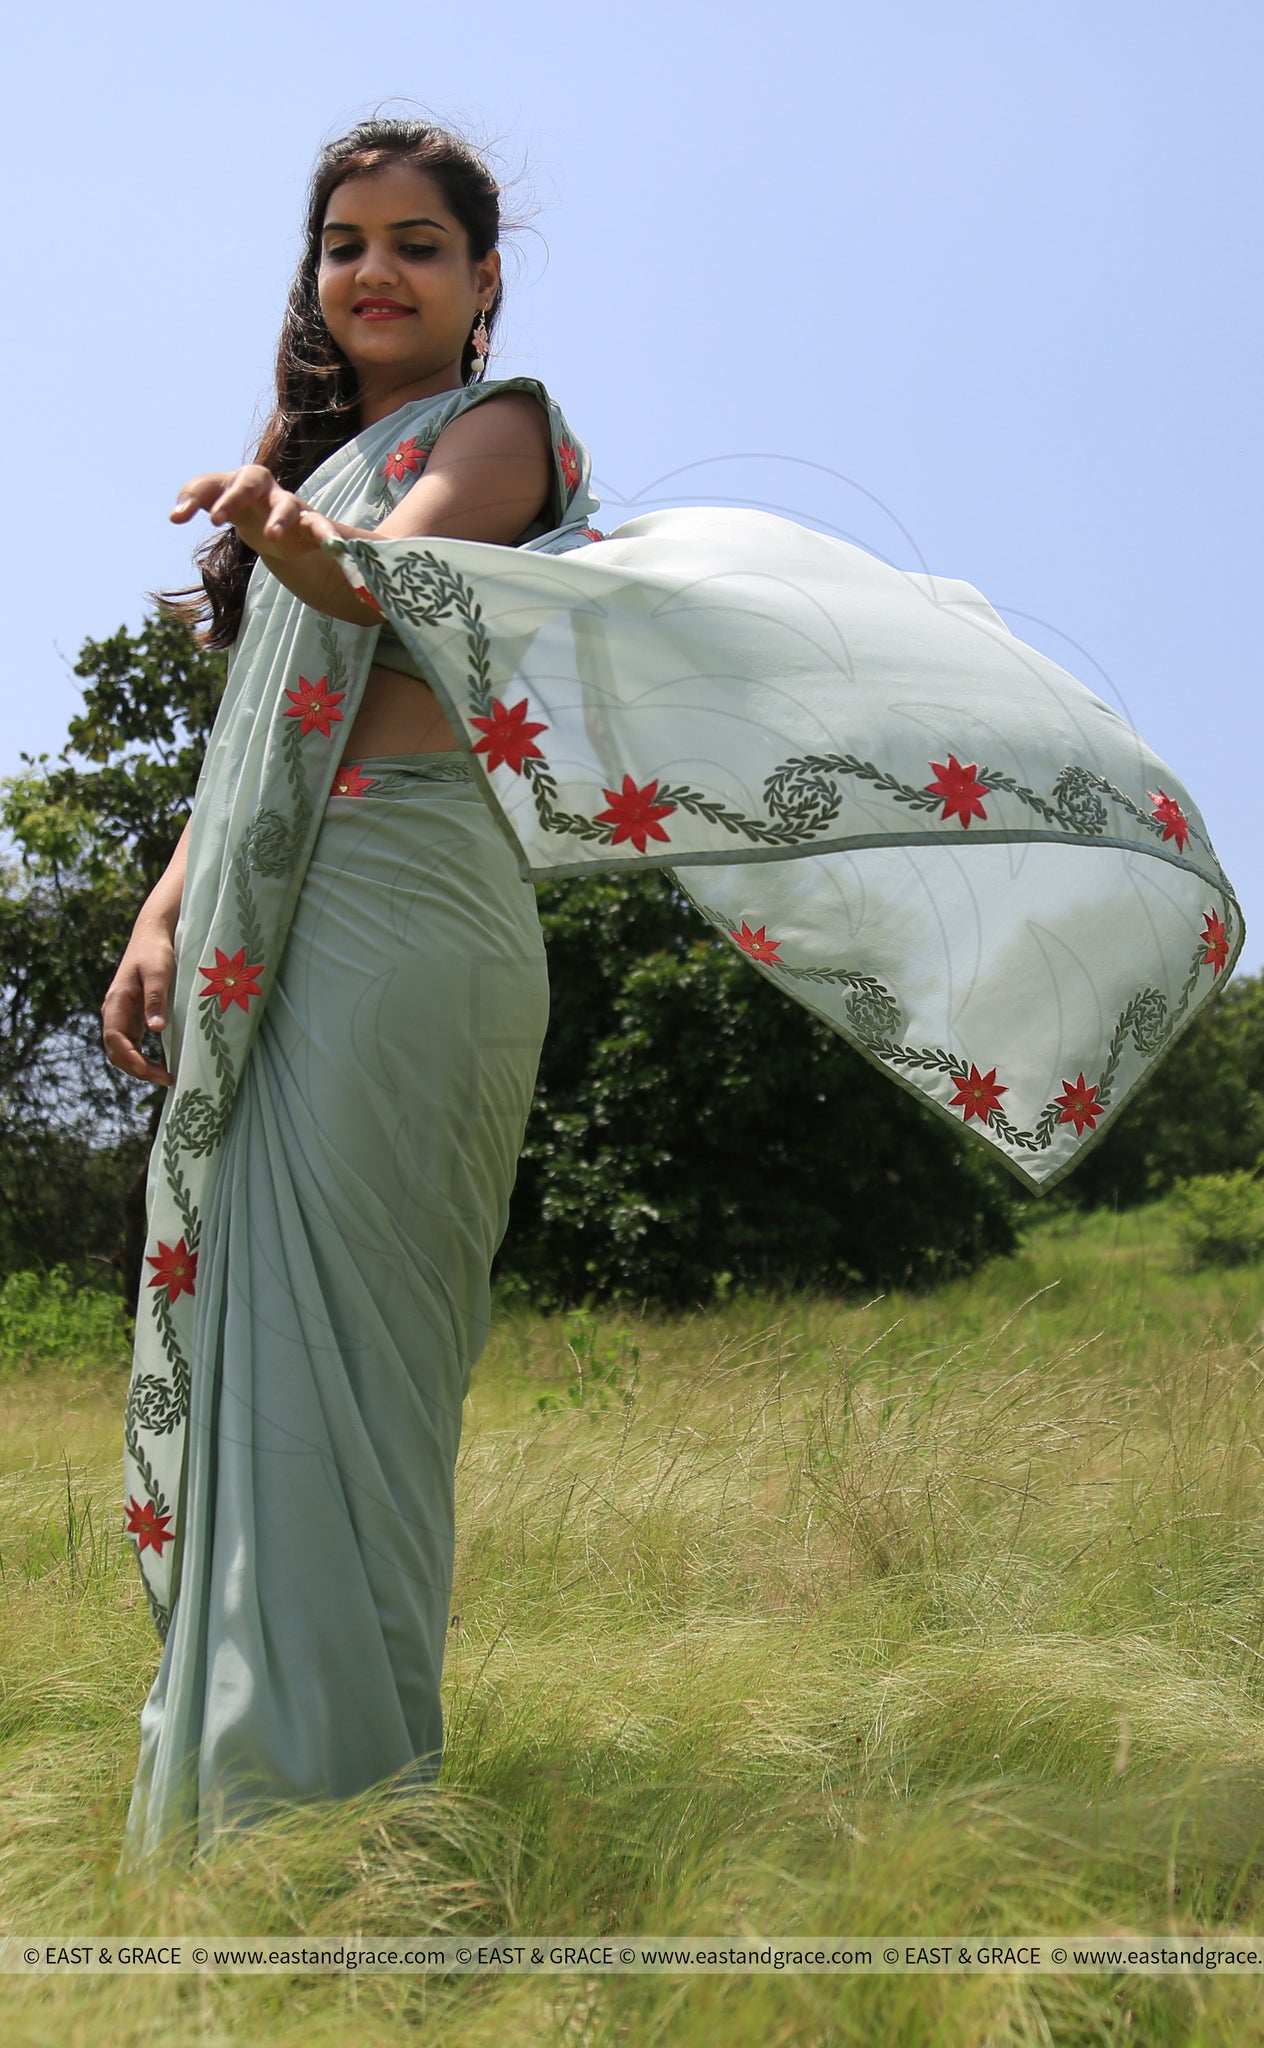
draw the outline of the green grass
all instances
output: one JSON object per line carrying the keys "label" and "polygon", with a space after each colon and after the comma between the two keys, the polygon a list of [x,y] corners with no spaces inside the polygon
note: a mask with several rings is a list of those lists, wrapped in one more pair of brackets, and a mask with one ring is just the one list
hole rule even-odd
{"label": "green grass", "polygon": [[[47,1367],[0,1378],[0,1596],[5,1628],[0,1706],[1,1913],[13,1932],[408,1932],[920,1934],[1261,1928],[1264,1912],[1264,1267],[1184,1273],[1164,1206],[1123,1218],[1052,1216],[1018,1257],[932,1295],[856,1303],[763,1297],[685,1318],[500,1319],[475,1378],[461,1461],[457,1585],[445,1688],[450,1742],[439,1792],[307,1808],[230,1841],[200,1869],[160,1871],[127,1893],[114,1880],[143,1700],[159,1655],[131,1555],[117,1532],[123,1374]],[[449,2044],[948,2044],[1264,2042],[1255,1980],[912,1978],[339,1979],[0,1980],[0,2033],[14,2043],[140,2043]]]}

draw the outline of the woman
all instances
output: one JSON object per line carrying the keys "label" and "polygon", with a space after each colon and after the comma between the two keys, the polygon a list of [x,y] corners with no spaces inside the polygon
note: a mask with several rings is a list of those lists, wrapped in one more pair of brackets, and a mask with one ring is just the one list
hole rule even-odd
{"label": "woman", "polygon": [[[488,1327],[490,1263],[502,1234],[547,1015],[547,982],[531,881],[617,862],[670,866],[706,919],[756,965],[949,1119],[979,1133],[1030,1186],[1048,1185],[1073,1165],[1237,957],[1242,919],[1188,794],[1116,713],[1012,634],[970,584],[895,570],[859,549],[763,514],[707,508],[649,514],[601,537],[584,448],[535,379],[480,380],[500,295],[496,187],[477,157],[441,130],[386,122],[361,127],[323,153],[278,355],[278,406],[253,465],[191,480],[171,516],[224,526],[202,570],[214,643],[234,652],[185,839],[141,916],[104,1008],[106,1049],[122,1069],[171,1087],[150,1171],[149,1278],[126,1414],[128,1525],[164,1650],[146,1708],[125,1855],[154,1854],[170,1831],[213,1832],[288,1800],[432,1781],[442,1745],[439,1691],[453,1554],[453,1479],[462,1401]],[[145,1026],[165,1032],[166,1064],[144,1057]]]}

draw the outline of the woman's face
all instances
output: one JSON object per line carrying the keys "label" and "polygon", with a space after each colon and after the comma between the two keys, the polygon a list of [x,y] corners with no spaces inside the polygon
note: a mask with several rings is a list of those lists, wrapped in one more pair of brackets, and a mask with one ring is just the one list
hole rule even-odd
{"label": "woman's face", "polygon": [[359,374],[363,425],[412,398],[461,385],[460,358],[480,307],[491,306],[501,270],[497,251],[473,264],[464,228],[445,205],[437,181],[411,165],[395,164],[347,179],[334,189],[326,206],[318,280],[319,301],[330,333]]}

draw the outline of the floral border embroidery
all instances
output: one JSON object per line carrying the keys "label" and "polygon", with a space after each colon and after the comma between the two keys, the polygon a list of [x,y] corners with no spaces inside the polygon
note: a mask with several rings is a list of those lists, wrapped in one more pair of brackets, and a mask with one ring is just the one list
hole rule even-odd
{"label": "floral border embroidery", "polygon": [[1227,893],[1231,891],[1210,842],[1165,791],[1148,792],[1153,808],[1147,811],[1126,792],[1082,764],[1067,764],[1046,796],[989,765],[963,764],[949,751],[946,762],[931,761],[932,778],[918,787],[853,754],[802,755],[781,762],[764,780],[765,818],[753,818],[701,790],[655,778],[640,786],[626,773],[619,790],[604,789],[608,808],[588,816],[559,809],[556,782],[536,738],[548,726],[527,719],[528,699],[509,705],[491,694],[489,636],[469,583],[428,550],[387,567],[371,543],[349,542],[347,548],[371,592],[415,626],[434,626],[456,617],[464,627],[467,645],[468,722],[483,734],[472,751],[487,754],[489,772],[505,764],[527,781],[542,830],[584,842],[613,846],[628,840],[642,853],[651,839],[670,844],[670,832],[661,822],[677,809],[761,847],[808,845],[837,820],[843,805],[842,785],[850,778],[866,784],[913,812],[938,813],[940,823],[988,820],[983,798],[995,792],[1014,798],[1047,827],[1081,840],[1103,836],[1109,823],[1109,802],[1164,844],[1173,839],[1180,854],[1191,839],[1204,849]]}
{"label": "floral border embroidery", "polygon": [[[124,1418],[124,1442],[140,1476],[145,1498],[127,1497],[125,1533],[136,1537],[138,1553],[151,1546],[161,1557],[165,1543],[176,1540],[175,1512],[146,1456],[140,1433],[167,1437],[188,1420],[192,1369],[172,1311],[183,1294],[195,1297],[201,1222],[186,1170],[188,1160],[210,1158],[222,1142],[235,1097],[239,1068],[228,1033],[231,1011],[248,1014],[267,969],[266,944],[251,875],[279,878],[299,862],[313,816],[309,766],[302,745],[309,734],[334,739],[349,681],[331,621],[322,616],[319,630],[328,673],[313,682],[300,675],[297,689],[286,689],[280,741],[290,800],[289,813],[261,806],[243,835],[232,877],[240,944],[233,954],[213,943],[214,962],[197,967],[206,984],[197,994],[197,1026],[207,1045],[218,1084],[214,1093],[196,1085],[178,1089],[165,1118],[160,1156],[167,1190],[184,1230],[174,1247],[159,1239],[145,1260],[156,1269],[148,1284],[149,1308],[170,1376],[135,1372],[129,1385]],[[164,1641],[171,1617],[141,1572],[151,1615]]]}

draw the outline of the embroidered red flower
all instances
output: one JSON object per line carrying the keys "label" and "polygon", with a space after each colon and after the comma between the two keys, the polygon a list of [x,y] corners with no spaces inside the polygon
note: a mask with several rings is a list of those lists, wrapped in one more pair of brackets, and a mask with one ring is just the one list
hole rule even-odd
{"label": "embroidered red flower", "polygon": [[207,977],[207,986],[199,993],[199,999],[219,998],[221,1016],[233,1002],[248,1012],[250,1000],[261,993],[256,977],[264,971],[264,963],[246,964],[244,946],[231,957],[216,946],[216,961],[213,967],[200,966],[198,971]]}
{"label": "embroidered red flower", "polygon": [[1054,1099],[1061,1111],[1058,1123],[1074,1122],[1076,1136],[1081,1135],[1084,1129],[1095,1130],[1096,1123],[1105,1112],[1098,1099],[1099,1086],[1087,1084],[1082,1070],[1075,1083],[1064,1078],[1064,1093]]}
{"label": "embroidered red flower", "polygon": [[1155,806],[1152,817],[1164,826],[1163,842],[1175,837],[1178,852],[1182,852],[1189,835],[1188,822],[1178,803],[1163,792],[1149,791],[1149,795]]}
{"label": "embroidered red flower", "polygon": [[337,708],[346,693],[329,691],[327,677],[321,677],[314,684],[300,675],[298,691],[286,690],[285,694],[291,700],[283,715],[287,717],[296,717],[302,720],[301,735],[305,736],[314,729],[319,730],[324,737],[330,736],[332,721],[341,721],[344,714]]}
{"label": "embroidered red flower", "polygon": [[950,752],[947,764],[930,762],[938,779],[925,786],[927,792],[943,799],[942,822],[959,815],[963,829],[968,829],[972,816],[986,819],[986,812],[980,798],[989,792],[989,786],[977,780],[977,763],[963,767]]}
{"label": "embroidered red flower", "polygon": [[171,1520],[171,1511],[160,1515],[152,1502],[139,1503],[134,1496],[128,1498],[127,1507],[128,1518],[125,1533],[138,1535],[138,1552],[153,1546],[161,1558],[163,1543],[174,1539],[174,1532],[167,1526]]}
{"label": "embroidered red flower", "polygon": [[1200,934],[1200,942],[1205,943],[1206,947],[1203,964],[1210,964],[1213,968],[1213,975],[1217,976],[1227,963],[1229,944],[1225,925],[1213,910],[1204,915],[1205,930]]}
{"label": "embroidered red flower", "polygon": [[183,1236],[174,1247],[159,1242],[157,1255],[146,1255],[146,1262],[157,1269],[147,1284],[152,1288],[166,1288],[169,1304],[174,1302],[183,1293],[194,1294],[198,1259],[198,1253],[189,1249]]}
{"label": "embroidered red flower", "polygon": [[968,1077],[959,1077],[957,1083],[958,1091],[949,1106],[963,1109],[966,1123],[974,1116],[986,1123],[998,1108],[1000,1096],[1007,1091],[1007,1085],[996,1083],[996,1068],[991,1069],[986,1075],[981,1074],[975,1064],[971,1063]]}
{"label": "embroidered red flower", "polygon": [[766,927],[762,925],[753,933],[747,922],[743,920],[740,933],[731,930],[730,935],[738,946],[751,957],[756,960],[781,964],[777,950],[780,942],[766,938]]}
{"label": "embroidered red flower", "polygon": [[640,789],[630,774],[625,774],[620,792],[604,787],[603,792],[611,802],[608,810],[594,814],[595,822],[610,822],[616,827],[608,844],[613,845],[630,838],[638,851],[645,851],[647,836],[663,841],[668,841],[668,834],[657,821],[674,810],[674,804],[655,805],[653,799],[658,787],[657,777]]}
{"label": "embroidered red flower", "polygon": [[491,718],[471,717],[470,723],[485,735],[473,745],[473,752],[487,754],[487,769],[492,770],[505,763],[521,774],[523,761],[527,757],[543,758],[542,750],[533,743],[535,735],[549,729],[545,723],[526,720],[529,701],[525,698],[508,708],[497,698],[492,698],[493,714]]}
{"label": "embroidered red flower", "polygon": [[558,445],[557,452],[564,479],[569,493],[573,494],[577,485],[579,476],[579,463],[577,451],[571,443],[564,439]]}
{"label": "embroidered red flower", "polygon": [[378,600],[371,590],[365,585],[361,584],[355,586],[356,593],[362,601],[368,605],[375,611],[380,613],[382,608]]}
{"label": "embroidered red flower", "polygon": [[407,474],[419,472],[426,459],[426,451],[419,449],[415,438],[403,439],[396,451],[388,457],[381,473],[390,480],[402,480]]}
{"label": "embroidered red flower", "polygon": [[594,542],[598,542],[603,541],[606,536],[599,531],[590,527],[586,527],[580,530],[585,537]]}
{"label": "embroidered red flower", "polygon": [[373,786],[377,778],[365,777],[361,772],[361,764],[343,764],[338,771],[333,784],[331,794],[335,796],[361,797],[369,786]]}

